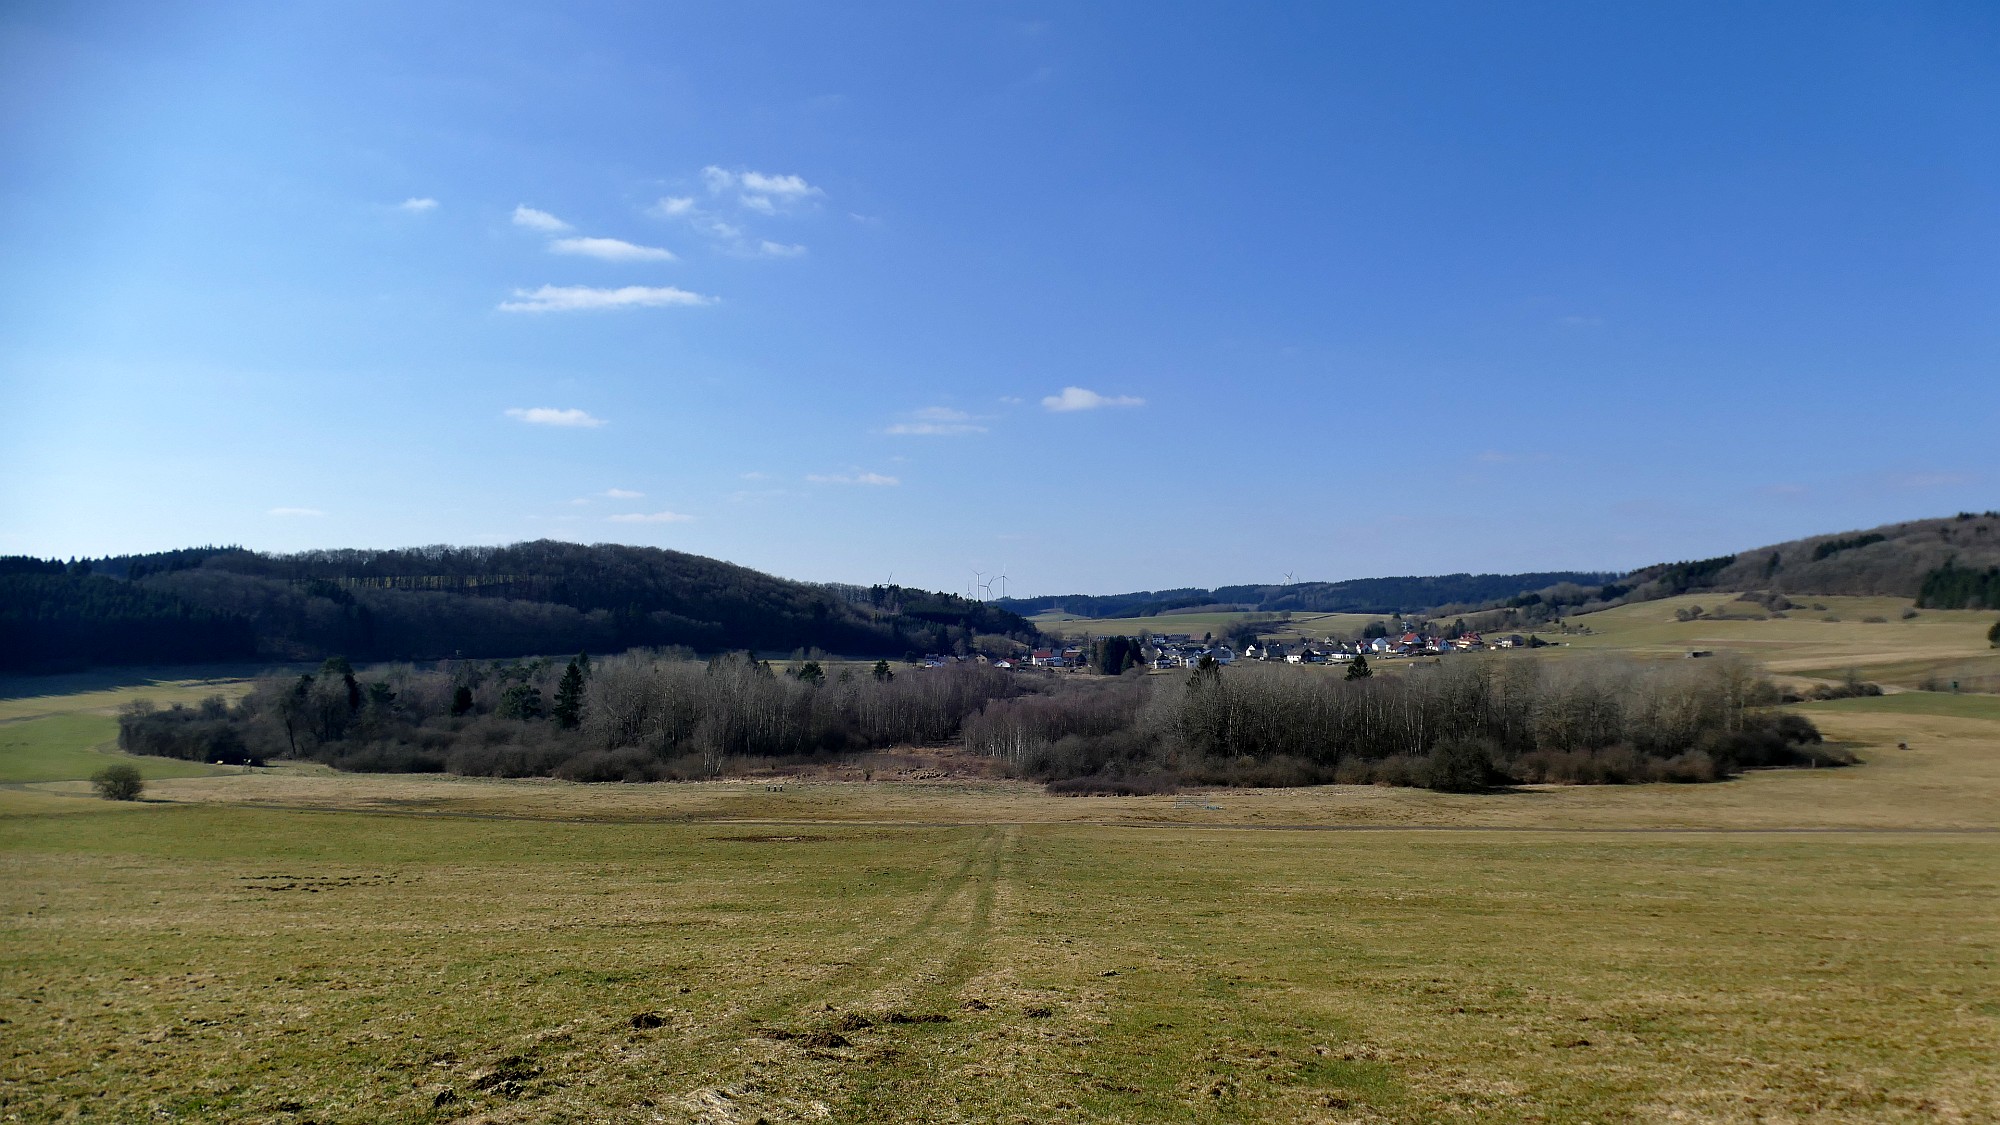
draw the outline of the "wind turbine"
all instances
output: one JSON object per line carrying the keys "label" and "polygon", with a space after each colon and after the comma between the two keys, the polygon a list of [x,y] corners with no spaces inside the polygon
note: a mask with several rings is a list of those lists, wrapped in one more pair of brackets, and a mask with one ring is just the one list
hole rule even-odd
{"label": "wind turbine", "polygon": [[[983,581],[986,573],[973,568],[972,572],[974,579],[971,589],[975,597],[979,591],[989,590],[989,588]],[[977,600],[984,600],[982,597]]]}
{"label": "wind turbine", "polygon": [[1287,571],[1284,576],[1284,579],[1281,585],[1288,586],[1293,584],[1295,571]]}
{"label": "wind turbine", "polygon": [[1006,568],[1004,564],[995,580],[1001,585],[1001,600],[1007,599],[1007,585],[1008,577],[1006,573]]}

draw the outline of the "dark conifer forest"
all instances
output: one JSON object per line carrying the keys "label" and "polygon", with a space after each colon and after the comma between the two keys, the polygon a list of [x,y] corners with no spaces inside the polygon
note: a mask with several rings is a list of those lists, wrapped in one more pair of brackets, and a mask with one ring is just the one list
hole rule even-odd
{"label": "dark conifer forest", "polygon": [[902,656],[910,652],[968,652],[981,635],[1033,643],[1038,633],[1024,618],[1003,608],[953,595],[895,587],[869,588],[794,582],[704,557],[652,548],[539,541],[494,548],[431,547],[388,551],[341,550],[276,555],[223,546],[68,563],[19,557],[0,560],[0,663],[12,670],[57,670],[95,663],[172,663],[248,659],[315,660],[338,652],[363,660],[509,657],[548,652],[618,651],[637,646],[681,646],[706,652],[734,649],[777,651],[812,648],[854,656]]}

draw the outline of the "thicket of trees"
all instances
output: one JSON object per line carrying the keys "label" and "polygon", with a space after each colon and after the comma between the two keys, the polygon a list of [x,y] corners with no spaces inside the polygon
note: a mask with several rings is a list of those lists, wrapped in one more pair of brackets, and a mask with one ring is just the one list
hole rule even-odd
{"label": "thicket of trees", "polygon": [[1484,762],[1482,785],[1503,782],[1703,781],[1759,766],[1849,761],[1800,716],[1764,711],[1777,694],[1748,664],[1723,658],[1684,665],[1596,660],[1588,664],[1463,660],[1411,669],[1405,676],[1336,678],[1265,666],[1198,670],[1185,679],[1158,677],[1105,681],[1053,695],[994,702],[967,722],[967,748],[1004,759],[1024,773],[1053,778],[1169,774],[1181,780],[1222,784],[1381,783],[1467,789],[1472,762]]}
{"label": "thicket of trees", "polygon": [[87,564],[68,565],[58,562],[16,557],[0,559],[0,670],[57,671],[100,663],[170,663],[215,662],[254,658],[257,638],[246,620],[200,607],[173,595],[90,573]]}
{"label": "thicket of trees", "polygon": [[1979,569],[1960,566],[1949,560],[1945,565],[1929,572],[1924,576],[1917,600],[1917,605],[1928,608],[1965,609],[2000,609],[2000,565]]}
{"label": "thicket of trees", "polygon": [[361,660],[511,657],[531,653],[680,645],[708,651],[813,647],[850,655],[901,656],[908,652],[970,652],[984,639],[1032,645],[1040,636],[1025,619],[1000,607],[952,595],[890,587],[867,588],[797,583],[699,556],[648,548],[541,541],[494,548],[433,547],[398,551],[326,551],[273,556],[234,548],[204,548],[95,560],[80,574],[63,564],[25,558],[0,567],[0,619],[11,657],[35,664],[170,662],[254,658],[313,661],[338,652]]}
{"label": "thicket of trees", "polygon": [[345,769],[627,780],[707,777],[748,760],[797,760],[952,739],[1023,777],[1090,787],[1158,789],[1180,783],[1259,785],[1370,782],[1464,790],[1508,782],[1703,781],[1759,766],[1850,761],[1801,717],[1765,710],[1777,694],[1751,666],[1727,657],[1673,664],[1596,660],[1584,663],[1464,659],[1388,676],[1334,677],[1288,667],[1201,668],[1186,676],[1088,677],[1011,673],[977,665],[895,671],[884,660],[868,672],[799,660],[783,670],[741,654],[698,660],[671,651],[557,662],[449,662],[429,671],[396,664],[359,673],[336,657],[312,674],[264,680],[234,709],[214,699],[197,708],[130,706],[121,717],[121,744],[130,752],[227,761],[304,757]]}

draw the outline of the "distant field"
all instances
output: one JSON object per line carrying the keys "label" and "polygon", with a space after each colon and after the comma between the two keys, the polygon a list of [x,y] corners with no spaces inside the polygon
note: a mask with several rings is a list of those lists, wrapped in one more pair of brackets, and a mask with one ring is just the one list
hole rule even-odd
{"label": "distant field", "polygon": [[[1211,633],[1219,637],[1234,625],[1251,618],[1270,619],[1276,615],[1237,612],[1173,614],[1133,618],[1085,619],[1062,614],[1045,614],[1029,619],[1046,631],[1079,637],[1140,636],[1152,633],[1169,634],[1187,633],[1197,639]],[[1323,640],[1330,632],[1356,637],[1370,623],[1392,621],[1387,615],[1294,613],[1290,619],[1274,621],[1266,630],[1267,635],[1287,640],[1302,639]]]}
{"label": "distant field", "polygon": [[116,805],[83,795],[110,724],[104,689],[37,696],[40,718],[1,723],[0,934],[0,1012],[11,1048],[0,1062],[0,1119],[252,1122],[1229,1122],[2000,1121],[2000,995],[1993,988],[2000,901],[2000,699],[1914,693],[1801,707],[1865,760],[1859,768],[1763,772],[1715,785],[1535,788],[1477,797],[1371,787],[1212,792],[1195,797],[1055,798],[1026,783],[969,779],[621,785],[336,774],[319,766],[156,774],[145,803]]}
{"label": "distant field", "polygon": [[1802,600],[1826,608],[1789,610],[1786,618],[1758,621],[1674,620],[1675,610],[1698,605],[1709,611],[1762,613],[1762,609],[1711,594],[1693,594],[1568,618],[1570,625],[1590,629],[1590,635],[1562,634],[1547,629],[1540,634],[1573,650],[1615,649],[1654,655],[1677,655],[1691,649],[1732,649],[1754,656],[1774,671],[1814,678],[1840,679],[1852,671],[1865,678],[1904,687],[1918,687],[1928,675],[1960,679],[1964,688],[2000,689],[2000,650],[1994,650],[1984,636],[2000,612],[1920,610],[1917,617],[1904,621],[1899,615],[1914,604],[1908,599],[1819,597]]}

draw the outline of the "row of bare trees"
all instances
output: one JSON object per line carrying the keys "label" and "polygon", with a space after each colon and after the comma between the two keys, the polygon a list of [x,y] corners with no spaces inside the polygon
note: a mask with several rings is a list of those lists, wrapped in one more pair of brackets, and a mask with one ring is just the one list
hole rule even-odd
{"label": "row of bare trees", "polygon": [[1802,718],[1770,714],[1776,695],[1752,664],[1726,655],[1701,661],[1563,660],[1470,657],[1408,667],[1402,674],[1346,679],[1292,666],[1205,667],[1185,676],[1062,677],[964,665],[935,669],[836,667],[800,660],[783,669],[741,653],[700,661],[682,652],[640,652],[597,660],[385,666],[357,672],[336,657],[313,674],[265,680],[234,710],[209,704],[199,715],[134,709],[124,723],[127,744],[186,756],[228,731],[227,748],[248,758],[309,757],[349,769],[437,770],[490,775],[551,775],[586,780],[714,776],[734,761],[799,759],[956,739],[1022,775],[1050,780],[1137,776],[1254,785],[1340,780],[1470,787],[1488,780],[1700,780],[1794,760],[1820,737]]}

